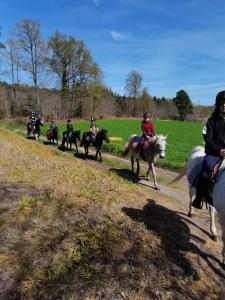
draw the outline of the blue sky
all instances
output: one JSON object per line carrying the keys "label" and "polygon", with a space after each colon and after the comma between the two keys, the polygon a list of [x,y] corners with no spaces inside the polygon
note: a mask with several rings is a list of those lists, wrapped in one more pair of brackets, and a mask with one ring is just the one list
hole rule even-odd
{"label": "blue sky", "polygon": [[225,2],[221,0],[188,0],[184,1],[178,0],[171,1],[167,0],[40,0],[36,1],[20,0],[1,0],[0,5],[0,26],[2,30],[2,41],[6,40],[9,32],[16,24],[24,18],[29,18],[40,22],[43,36],[46,40],[57,30],[63,33],[83,40],[93,57],[104,73],[104,83],[114,91],[123,94],[126,76],[132,69],[141,73],[143,77],[143,88],[147,87],[151,95],[159,97],[174,97],[179,89],[183,89],[187,91],[192,101],[196,104],[203,104],[210,105],[214,103],[215,96],[219,90],[225,90]]}

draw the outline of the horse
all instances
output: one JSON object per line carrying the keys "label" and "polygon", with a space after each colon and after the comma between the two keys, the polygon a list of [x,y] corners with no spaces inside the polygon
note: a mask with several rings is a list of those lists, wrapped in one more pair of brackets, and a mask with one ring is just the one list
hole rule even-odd
{"label": "horse", "polygon": [[[168,137],[161,135],[159,135],[155,137],[155,138],[152,142],[148,142],[147,147],[144,147],[143,151],[143,155],[142,159],[146,161],[148,163],[147,178],[149,180],[150,171],[151,171],[153,178],[154,183],[154,187],[156,190],[160,190],[159,189],[156,178],[156,174],[154,166],[154,163],[160,158],[165,158],[166,142],[166,138]],[[128,154],[130,151],[131,155],[131,164],[133,174],[134,172],[134,159],[136,159],[137,167],[137,172],[136,170],[137,175],[139,175],[140,169],[139,159],[140,159],[137,155],[137,147],[140,141],[140,136],[136,135],[132,135],[129,139],[125,149],[123,153],[124,156]]]}
{"label": "horse", "polygon": [[43,122],[39,117],[37,120],[29,121],[27,124],[27,137],[30,138],[31,131],[33,133],[33,137],[38,141],[40,136],[40,126],[44,126]]}
{"label": "horse", "polygon": [[92,138],[92,133],[90,132],[85,132],[83,133],[81,142],[80,147],[84,146],[85,156],[85,158],[87,158],[89,151],[89,146],[92,144],[96,149],[95,159],[97,160],[99,154],[99,158],[100,162],[102,161],[101,150],[101,148],[104,140],[107,143],[109,143],[109,139],[107,134],[107,130],[103,129],[102,128],[99,132],[98,131],[94,140]]}
{"label": "horse", "polygon": [[[71,150],[72,148],[72,144],[74,143],[76,150],[77,154],[78,152],[77,139],[80,143],[81,139],[81,134],[80,130],[76,130],[78,131],[73,131],[71,136],[69,136],[71,137],[67,136],[65,141],[66,143],[66,148]],[[65,131],[64,134],[66,133]]]}
{"label": "horse", "polygon": [[56,139],[56,144],[58,144],[59,134],[58,127],[56,126],[55,128],[51,129],[48,130],[46,134],[47,138],[47,139],[51,145],[52,142],[54,145]]}
{"label": "horse", "polygon": [[[222,253],[222,263],[225,264],[225,185],[224,187],[225,179],[225,174],[224,169],[225,171],[224,160],[221,166],[222,166],[220,170],[220,175],[214,184],[213,189],[212,196],[213,202],[213,206],[209,205],[210,217],[210,229],[212,236],[212,240],[217,240],[217,235],[214,216],[215,214],[215,210],[217,210],[219,223],[221,227],[222,233],[222,240],[223,244]],[[188,161],[187,166],[177,177],[173,182],[178,180],[186,173],[189,180],[191,172],[196,168],[198,164],[203,162],[205,154],[204,148],[200,146],[196,146],[193,150],[191,155]],[[189,182],[189,193],[190,197],[189,214],[191,217],[192,206],[191,208],[192,198],[195,194],[196,190]]]}

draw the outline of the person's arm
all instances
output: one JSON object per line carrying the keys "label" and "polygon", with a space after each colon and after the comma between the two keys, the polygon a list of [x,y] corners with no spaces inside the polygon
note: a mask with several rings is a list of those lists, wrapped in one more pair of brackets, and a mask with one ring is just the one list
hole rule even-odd
{"label": "person's arm", "polygon": [[205,137],[206,147],[207,148],[209,149],[217,155],[220,156],[220,152],[222,149],[222,147],[216,144],[213,137],[214,133],[214,125],[213,121],[209,119],[207,122],[207,128]]}

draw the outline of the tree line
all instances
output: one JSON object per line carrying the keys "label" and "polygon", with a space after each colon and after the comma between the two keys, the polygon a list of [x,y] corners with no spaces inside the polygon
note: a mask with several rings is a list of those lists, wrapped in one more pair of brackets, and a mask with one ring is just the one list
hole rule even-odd
{"label": "tree line", "polygon": [[[0,59],[1,75],[9,78],[10,83],[0,82],[0,118],[20,116],[25,116],[32,111],[45,117],[65,118],[70,117],[119,117],[139,117],[143,112],[150,111],[155,118],[164,118],[185,120],[187,116],[196,111],[187,93],[183,90],[179,91],[174,99],[152,97],[146,87],[142,88],[142,74],[132,69],[125,80],[124,86],[125,95],[121,96],[115,93],[103,84],[103,72],[94,60],[90,52],[83,41],[56,31],[46,42],[42,36],[40,23],[30,19],[24,19],[15,25],[10,34],[8,41],[2,42],[0,30]],[[199,118],[204,115],[204,110],[198,109]]]}

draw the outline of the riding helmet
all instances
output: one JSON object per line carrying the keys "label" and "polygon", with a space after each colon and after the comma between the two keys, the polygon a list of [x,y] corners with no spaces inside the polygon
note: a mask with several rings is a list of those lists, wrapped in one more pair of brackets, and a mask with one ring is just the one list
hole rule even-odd
{"label": "riding helmet", "polygon": [[91,122],[94,122],[94,118],[91,118]]}
{"label": "riding helmet", "polygon": [[221,91],[217,94],[215,102],[216,107],[218,107],[221,101],[224,100],[225,100],[225,91]]}
{"label": "riding helmet", "polygon": [[148,113],[144,113],[143,116],[144,119],[149,118],[150,118],[150,114]]}
{"label": "riding helmet", "polygon": [[67,122],[71,122],[71,119],[68,119]]}

